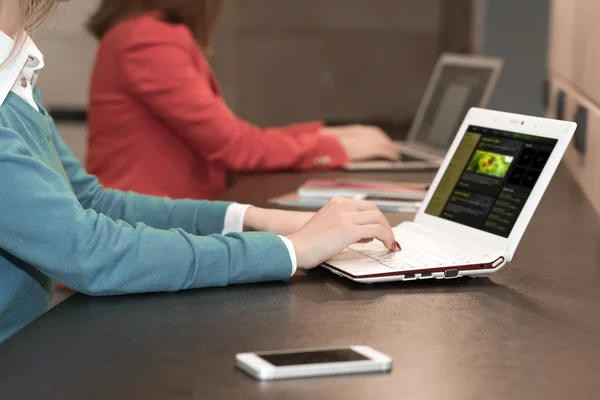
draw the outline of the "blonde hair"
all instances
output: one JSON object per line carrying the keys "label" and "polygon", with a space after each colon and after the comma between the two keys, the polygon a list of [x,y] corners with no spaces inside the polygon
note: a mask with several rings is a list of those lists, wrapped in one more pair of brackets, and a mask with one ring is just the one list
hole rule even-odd
{"label": "blonde hair", "polygon": [[57,6],[57,0],[21,0],[21,12],[22,22],[21,31],[25,31],[30,32],[48,19],[54,12]]}
{"label": "blonde hair", "polygon": [[[20,21],[15,39],[15,45],[12,52],[4,63],[0,64],[0,68],[17,53],[23,45],[25,36],[24,32],[30,33],[49,18],[53,13],[57,6],[57,0],[19,0],[19,7]],[[0,0],[0,12],[2,7],[1,6],[2,0]]]}

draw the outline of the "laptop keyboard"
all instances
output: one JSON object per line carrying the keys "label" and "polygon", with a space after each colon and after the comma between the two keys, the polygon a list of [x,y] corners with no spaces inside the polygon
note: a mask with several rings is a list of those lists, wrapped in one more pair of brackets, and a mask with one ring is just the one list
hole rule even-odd
{"label": "laptop keyboard", "polygon": [[374,241],[368,244],[357,244],[350,247],[353,250],[375,260],[393,269],[400,270],[427,268],[433,268],[443,266],[450,266],[467,265],[476,262],[472,258],[448,246],[444,246],[438,243],[429,240],[423,237],[414,237],[412,238],[403,238],[401,241],[402,251],[395,253],[388,250],[379,242]]}

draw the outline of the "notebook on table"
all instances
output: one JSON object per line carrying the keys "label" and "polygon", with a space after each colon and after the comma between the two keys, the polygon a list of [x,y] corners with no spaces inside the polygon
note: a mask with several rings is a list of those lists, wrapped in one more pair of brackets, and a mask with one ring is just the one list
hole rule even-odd
{"label": "notebook on table", "polygon": [[473,108],[468,113],[426,196],[413,221],[403,223],[392,229],[403,250],[397,253],[389,252],[379,241],[353,245],[327,262],[324,267],[334,273],[357,282],[368,283],[438,278],[479,277],[488,276],[498,271],[511,261],[519,243],[576,129],[576,123],[545,119]]}
{"label": "notebook on table", "polygon": [[371,181],[340,179],[313,179],[307,181],[295,192],[285,194],[269,200],[270,204],[279,206],[295,208],[321,208],[333,196],[355,199],[365,199],[374,202],[384,212],[415,212],[419,207],[427,191],[429,184],[421,183],[394,183]]}

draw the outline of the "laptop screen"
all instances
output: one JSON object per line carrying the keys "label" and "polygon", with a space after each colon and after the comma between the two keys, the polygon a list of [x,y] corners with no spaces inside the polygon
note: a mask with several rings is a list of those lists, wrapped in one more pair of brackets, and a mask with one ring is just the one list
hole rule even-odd
{"label": "laptop screen", "polygon": [[469,126],[464,136],[425,211],[428,214],[507,238],[511,231],[551,154],[558,140],[476,126]]}
{"label": "laptop screen", "polygon": [[416,132],[411,133],[411,141],[431,147],[437,147],[444,151],[449,148],[466,114],[471,107],[484,106],[481,102],[485,94],[495,69],[491,67],[476,67],[452,65],[444,65],[437,81],[432,95],[429,99],[425,99],[428,103],[421,120],[417,122]]}

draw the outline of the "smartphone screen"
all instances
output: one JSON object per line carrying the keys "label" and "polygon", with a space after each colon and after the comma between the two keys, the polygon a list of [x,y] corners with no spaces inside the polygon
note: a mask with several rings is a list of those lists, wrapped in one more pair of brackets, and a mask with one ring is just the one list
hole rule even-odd
{"label": "smartphone screen", "polygon": [[277,367],[297,365],[335,363],[370,360],[370,359],[350,349],[336,349],[334,350],[323,350],[302,352],[270,354],[266,353],[258,354],[257,355]]}

